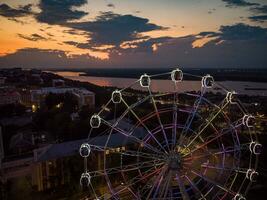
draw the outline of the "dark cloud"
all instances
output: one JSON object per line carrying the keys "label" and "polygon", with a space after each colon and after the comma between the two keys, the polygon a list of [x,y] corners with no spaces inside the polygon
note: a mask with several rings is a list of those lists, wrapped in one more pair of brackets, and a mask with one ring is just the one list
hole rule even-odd
{"label": "dark cloud", "polygon": [[16,67],[16,66],[28,68],[31,67],[37,68],[46,67],[44,68],[53,67],[63,67],[76,66],[85,67],[89,65],[92,66],[99,66],[101,62],[102,61],[98,59],[85,54],[86,55],[74,55],[70,57],[67,56],[66,52],[59,50],[46,49],[30,48],[24,48],[26,49],[21,49],[14,53],[1,57],[0,58],[0,66],[11,67]]}
{"label": "dark cloud", "polygon": [[74,7],[78,7],[83,5],[87,3],[87,0],[67,0],[63,1],[59,0],[41,0],[39,6],[41,10],[41,12],[40,13],[36,15],[36,19],[40,22],[42,22],[50,24],[63,24],[70,20],[75,20],[79,19],[88,14],[87,12],[82,11],[74,10]]}
{"label": "dark cloud", "polygon": [[[266,40],[267,42],[267,28],[263,28],[258,26],[252,26],[245,24],[236,24],[229,26],[222,26],[218,32],[204,32],[197,35],[191,35],[183,37],[171,38],[167,37],[155,38],[147,38],[142,41],[133,41],[129,43],[136,46],[125,49],[117,47],[109,50],[109,60],[103,60],[97,59],[86,54],[68,57],[67,52],[52,50],[30,49],[21,49],[15,53],[0,57],[0,65],[8,67],[20,66],[25,67],[69,67],[73,66],[82,67],[141,67],[167,67],[179,64],[183,67],[267,67],[266,55],[267,49]],[[200,47],[194,48],[192,45],[193,42],[202,37],[211,37],[216,36],[217,38]],[[87,45],[91,43],[78,43],[71,41],[66,41],[71,45]],[[154,44],[158,45],[157,50],[153,52],[151,48]],[[219,41],[224,41],[219,43]]]}
{"label": "dark cloud", "polygon": [[81,43],[72,41],[66,41],[63,43],[74,46],[81,49],[86,49],[95,50],[95,48],[91,46],[89,42],[85,43]]}
{"label": "dark cloud", "polygon": [[[114,45],[118,47],[120,44],[126,41],[131,41],[139,39],[147,39],[142,34],[142,33],[155,30],[162,30],[167,28],[149,22],[149,19],[145,18],[138,17],[133,15],[122,15],[111,12],[103,12],[93,21],[74,22],[70,20],[74,20],[79,19],[88,14],[87,12],[74,10],[75,8],[83,5],[87,3],[87,0],[67,0],[63,1],[55,0],[41,0],[39,6],[41,12],[34,15],[37,21],[49,24],[55,24],[70,28],[67,32],[71,34],[76,34],[83,35],[88,37],[88,43],[76,44],[83,48],[94,49],[94,48],[105,45]],[[109,2],[108,7],[113,7],[115,6]]]}
{"label": "dark cloud", "polygon": [[225,2],[227,7],[240,7],[251,6],[255,6],[260,4],[257,3],[251,3],[247,1],[243,0],[223,0],[221,1]]}
{"label": "dark cloud", "polygon": [[256,15],[258,16],[253,16],[249,17],[249,19],[255,22],[259,22],[262,23],[266,21],[267,21],[267,15]]}
{"label": "dark cloud", "polygon": [[30,41],[35,41],[46,40],[48,39],[38,34],[32,34],[28,36],[26,35],[21,34],[17,34],[19,37]]}
{"label": "dark cloud", "polygon": [[109,3],[108,2],[107,7],[114,8],[115,8],[115,5],[113,3]]}
{"label": "dark cloud", "polygon": [[248,41],[249,40],[267,40],[267,28],[263,28],[259,26],[252,26],[245,24],[241,23],[230,26],[221,26],[220,31],[221,32],[220,37],[223,40],[231,40],[229,41],[236,40],[244,40]]}
{"label": "dark cloud", "polygon": [[145,52],[148,53],[153,53],[154,51],[153,46],[155,45],[157,46],[168,43],[168,42],[172,41],[173,38],[171,37],[161,37],[157,38],[149,38],[143,41],[140,41],[132,42],[129,44],[129,48],[124,48],[126,49],[121,48],[117,49],[120,53],[124,52],[130,53],[128,52],[135,53]]}
{"label": "dark cloud", "polygon": [[46,33],[48,36],[53,37],[54,37],[54,35],[50,33]]}
{"label": "dark cloud", "polygon": [[216,10],[217,9],[213,8],[208,10],[208,14],[211,14],[215,12]]}
{"label": "dark cloud", "polygon": [[80,43],[72,41],[71,41],[65,41],[64,43],[69,45],[76,46]]}
{"label": "dark cloud", "polygon": [[249,17],[250,20],[256,22],[262,22],[260,23],[267,21],[267,5],[261,5],[263,6],[259,6],[252,8],[251,9],[252,12],[255,13],[254,15]]}
{"label": "dark cloud", "polygon": [[68,26],[72,28],[88,32],[90,35],[90,42],[92,46],[105,45],[114,45],[118,46],[120,44],[125,41],[130,41],[142,38],[141,33],[156,30],[162,30],[167,28],[150,23],[148,19],[135,16],[131,15],[122,15],[116,14],[112,12],[105,12],[98,16],[95,21],[85,22],[68,23]]}
{"label": "dark cloud", "polygon": [[86,33],[81,33],[81,31],[74,29],[68,29],[70,30],[65,30],[62,32],[74,35],[89,35]]}
{"label": "dark cloud", "polygon": [[136,53],[140,52],[153,53],[153,45],[160,45],[164,43],[166,43],[172,40],[174,38],[170,37],[165,37],[153,38],[147,37],[147,38],[141,41],[138,41],[126,42],[126,44],[124,44],[124,47],[118,46],[114,46],[101,49],[101,48],[96,47],[92,47],[89,40],[87,43],[80,43],[72,41],[66,41],[63,43],[70,45],[83,49],[87,49],[112,53],[112,52],[125,53],[127,52]]}
{"label": "dark cloud", "polygon": [[217,41],[218,40],[232,41],[237,40],[241,41],[258,40],[262,40],[267,41],[267,28],[263,28],[259,26],[251,26],[243,23],[239,23],[237,24],[226,26],[221,26],[219,30],[219,32],[202,32],[198,34],[198,36],[207,37],[218,37]]}
{"label": "dark cloud", "polygon": [[17,8],[13,8],[6,4],[1,4],[0,7],[0,15],[6,17],[11,18],[22,17],[32,14],[31,8],[32,6],[32,4],[28,4],[24,6],[20,6]]}
{"label": "dark cloud", "polygon": [[112,47],[107,47],[103,48],[103,45],[101,49],[101,46],[96,47],[91,45],[89,41],[87,42],[81,43],[73,41],[65,41],[64,44],[66,44],[74,46],[81,49],[88,49],[94,51],[109,53],[111,51],[116,49],[115,47],[111,46]]}
{"label": "dark cloud", "polygon": [[252,8],[251,9],[251,10],[257,13],[266,14],[267,14],[267,5],[261,5],[263,6],[259,6]]}
{"label": "dark cloud", "polygon": [[218,34],[220,33],[209,31],[205,31],[207,32],[202,32],[198,34],[198,36],[207,37],[212,37],[220,35]]}
{"label": "dark cloud", "polygon": [[112,66],[146,67],[165,67],[178,65],[185,67],[267,67],[266,58],[267,46],[265,40],[260,39],[256,41],[251,40],[247,41],[239,40],[226,41],[219,44],[217,40],[212,41],[200,48],[193,48],[192,43],[197,39],[196,36],[183,37],[175,38],[170,41],[159,46],[157,50],[152,53],[143,52],[137,53],[129,52],[125,52],[121,54],[113,54],[111,57]]}

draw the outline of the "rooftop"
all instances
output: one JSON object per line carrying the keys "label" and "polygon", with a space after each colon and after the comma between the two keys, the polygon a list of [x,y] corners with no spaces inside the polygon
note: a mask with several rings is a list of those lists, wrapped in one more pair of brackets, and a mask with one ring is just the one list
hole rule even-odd
{"label": "rooftop", "polygon": [[59,87],[61,88],[55,87],[44,87],[42,88],[33,90],[31,91],[39,94],[57,93],[74,92],[79,92],[85,94],[94,94],[94,93],[83,88],[79,88],[65,87]]}
{"label": "rooftop", "polygon": [[[94,149],[93,146],[104,147],[106,142],[108,138],[108,135],[104,135],[102,136],[98,136],[91,139],[90,140],[86,139],[79,140],[66,142],[57,144],[50,144],[50,145],[43,148],[37,149],[35,151],[35,161],[39,162],[69,156],[75,155],[75,154],[79,155],[78,151],[81,145],[81,144],[86,142],[92,145],[92,149]],[[114,148],[124,146],[133,143],[134,141],[125,136],[120,133],[117,132],[112,134],[107,145],[107,148]],[[142,128],[137,128],[133,135],[138,138],[143,138],[145,135],[145,130]],[[123,121],[122,121],[121,125],[118,125],[120,129],[126,130],[130,126],[129,122]]]}

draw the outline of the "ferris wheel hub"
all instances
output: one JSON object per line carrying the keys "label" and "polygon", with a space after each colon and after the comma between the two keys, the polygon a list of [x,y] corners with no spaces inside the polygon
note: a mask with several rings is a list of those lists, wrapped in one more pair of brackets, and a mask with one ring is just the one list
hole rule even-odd
{"label": "ferris wheel hub", "polygon": [[178,153],[171,153],[168,158],[167,161],[168,166],[170,170],[180,170],[182,166],[182,164],[181,166],[182,162],[181,155]]}

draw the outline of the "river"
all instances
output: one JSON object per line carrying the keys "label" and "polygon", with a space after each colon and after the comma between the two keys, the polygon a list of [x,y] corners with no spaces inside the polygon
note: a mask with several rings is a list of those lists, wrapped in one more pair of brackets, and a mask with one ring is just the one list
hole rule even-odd
{"label": "river", "polygon": [[[108,86],[122,88],[128,87],[128,86],[133,84],[137,80],[132,78],[103,77],[85,76],[80,76],[84,74],[83,72],[59,71],[55,71],[52,73],[62,76],[67,79],[76,80],[83,82],[88,82],[100,86]],[[267,83],[257,82],[233,81],[223,81],[217,83],[222,85],[229,90],[234,91],[240,94],[244,94],[252,96],[255,95],[263,96],[267,96]],[[154,92],[170,92],[174,91],[174,83],[170,80],[166,80],[152,79],[151,84],[151,90]],[[185,81],[178,83],[178,88],[179,92],[192,91],[199,91],[201,87],[200,81],[183,80]],[[138,90],[142,89],[138,83],[131,87]],[[211,90],[214,92],[219,92],[221,91],[220,87],[215,87]]]}

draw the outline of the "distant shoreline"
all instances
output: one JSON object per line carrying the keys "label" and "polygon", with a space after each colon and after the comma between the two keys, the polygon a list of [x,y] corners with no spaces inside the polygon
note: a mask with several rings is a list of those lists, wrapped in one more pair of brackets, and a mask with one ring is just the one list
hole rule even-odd
{"label": "distant shoreline", "polygon": [[[267,83],[267,69],[186,69],[182,71],[185,73],[185,80],[199,80],[191,76],[186,76],[186,73],[201,76],[208,74],[212,75],[216,81],[243,81],[256,82],[260,82]],[[113,69],[57,69],[51,69],[48,71],[67,72],[81,72],[80,76],[106,77],[113,78],[139,78],[143,73],[152,74],[159,74],[164,73],[171,72],[172,69],[122,69],[115,68]],[[158,79],[163,79],[168,78],[169,74],[161,77]]]}

